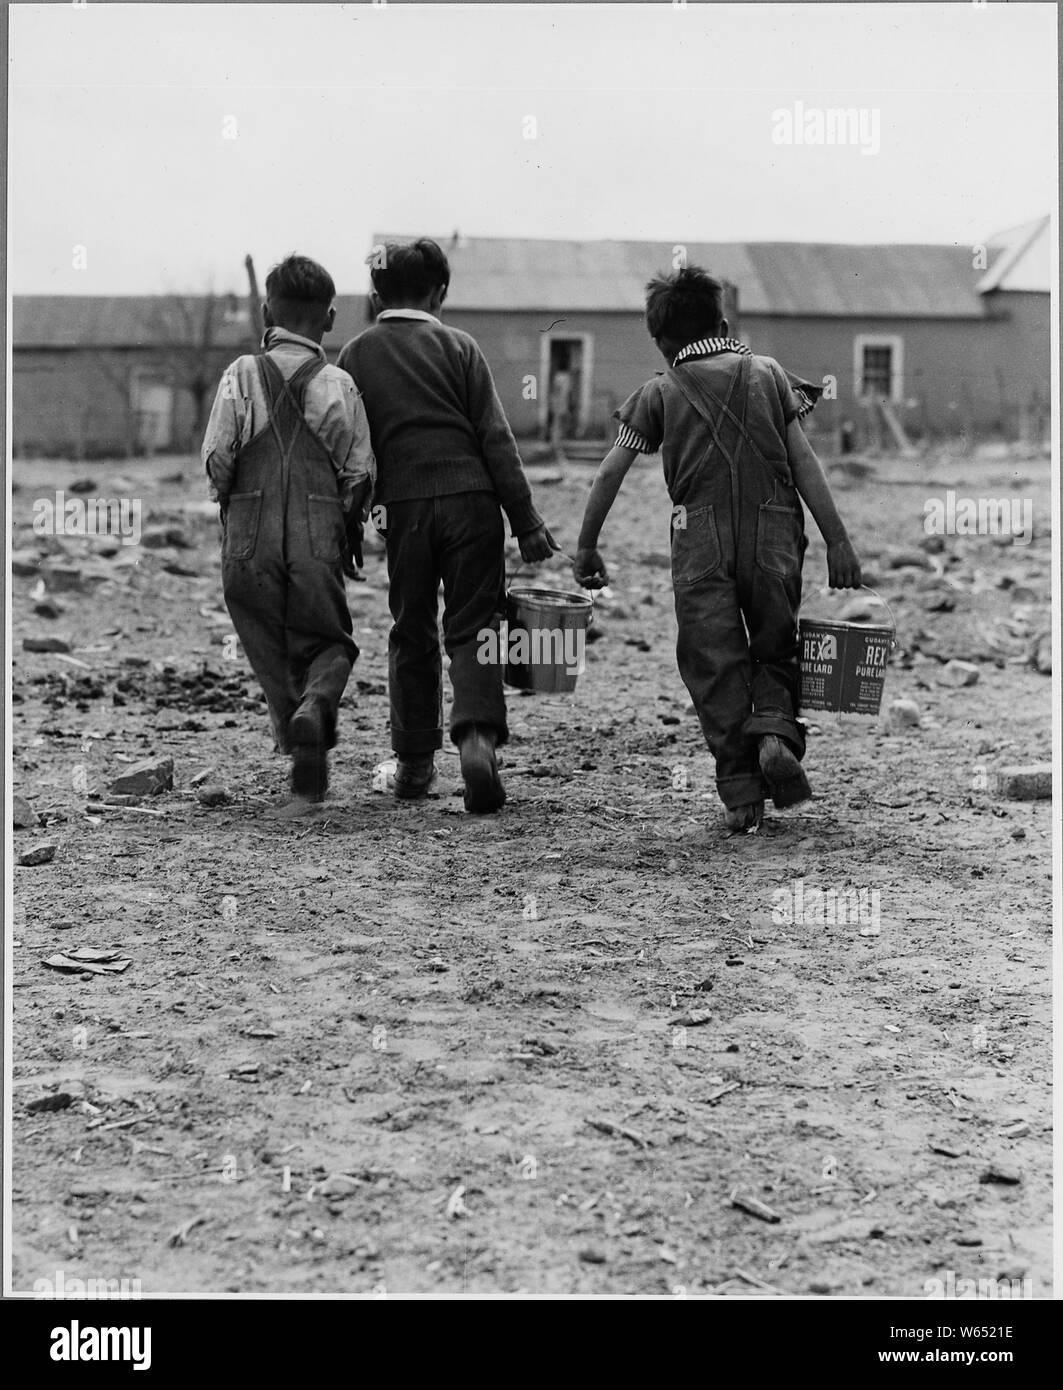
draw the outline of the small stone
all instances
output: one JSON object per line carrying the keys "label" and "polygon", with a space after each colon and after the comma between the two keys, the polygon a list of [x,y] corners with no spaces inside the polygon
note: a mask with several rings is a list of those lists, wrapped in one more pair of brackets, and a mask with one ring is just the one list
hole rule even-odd
{"label": "small stone", "polygon": [[34,577],[40,572],[41,558],[35,550],[27,549],[21,549],[10,552],[12,575],[16,577]]}
{"label": "small stone", "polygon": [[117,794],[146,795],[157,795],[164,791],[173,790],[173,776],[174,766],[172,756],[155,759],[148,759],[136,764],[111,782],[108,791]]}
{"label": "small stone", "polygon": [[942,553],[945,549],[945,541],[943,536],[939,534],[928,534],[919,541],[919,545],[921,549],[928,553]]}
{"label": "small stone", "polygon": [[28,652],[49,653],[69,653],[72,649],[71,644],[68,640],[57,637],[46,637],[40,638],[28,637],[23,639],[23,649]]}
{"label": "small stone", "polygon": [[26,1106],[27,1111],[35,1113],[42,1112],[55,1112],[69,1107],[75,1098],[69,1093],[60,1091],[42,1096],[29,1101]]}
{"label": "small stone", "polygon": [[1011,589],[1009,597],[1013,603],[1027,605],[1040,602],[1040,594],[1030,586],[1022,584],[1017,584]]}
{"label": "small stone", "polygon": [[97,491],[98,485],[96,481],[87,477],[83,477],[70,483],[66,490],[75,494],[89,494]]}
{"label": "small stone", "polygon": [[143,528],[141,537],[141,544],[147,549],[160,549],[170,547],[185,549],[192,549],[192,543],[186,531],[182,527],[175,525],[154,525]]}
{"label": "small stone", "polygon": [[52,620],[58,619],[65,611],[65,607],[53,598],[46,596],[34,602],[33,611],[36,616]]}
{"label": "small stone", "polygon": [[584,1247],[579,1252],[578,1257],[581,1262],[591,1264],[602,1264],[606,1263],[607,1258],[604,1252],[598,1249],[589,1247]]}
{"label": "small stone", "polygon": [[48,562],[41,567],[41,572],[49,589],[59,592],[80,591],[84,588],[84,578],[83,571],[79,567],[66,564]]}
{"label": "small stone", "polygon": [[964,687],[976,685],[980,678],[980,670],[976,665],[970,662],[955,659],[947,662],[939,674],[939,678],[942,683],[956,687]]}
{"label": "small stone", "polygon": [[963,1234],[958,1236],[954,1237],[953,1243],[962,1247],[977,1247],[983,1245],[983,1240],[981,1236],[974,1234]]}
{"label": "small stone", "polygon": [[919,707],[914,701],[907,699],[895,699],[888,708],[887,715],[890,728],[896,730],[920,726],[921,719]]}
{"label": "small stone", "polygon": [[1042,674],[1048,675],[1052,674],[1052,637],[1051,632],[1046,632],[1038,640],[1034,655],[1034,664],[1037,671]]}
{"label": "small stone", "polygon": [[20,866],[27,867],[39,866],[51,862],[54,858],[56,851],[56,846],[53,842],[42,841],[21,853],[18,862]]}
{"label": "small stone", "polygon": [[1016,1168],[999,1163],[993,1162],[980,1174],[979,1183],[986,1184],[1019,1185],[1022,1180],[1020,1171]]}
{"label": "small stone", "polygon": [[928,566],[925,553],[920,550],[907,551],[903,550],[889,553],[885,558],[888,569],[895,569],[910,567],[924,569]]}
{"label": "small stone", "polygon": [[34,828],[40,824],[39,819],[29,802],[22,796],[15,794],[12,799],[12,823],[14,829]]}
{"label": "small stone", "polygon": [[1014,800],[1035,800],[1052,798],[1052,764],[1045,763],[1036,765],[1011,766],[996,770],[995,778],[995,790],[998,797]]}
{"label": "small stone", "polygon": [[856,597],[845,604],[840,611],[839,616],[842,621],[851,622],[865,622],[871,620],[880,611],[870,598]]}
{"label": "small stone", "polygon": [[222,805],[229,801],[229,793],[225,787],[217,784],[208,784],[201,787],[198,792],[198,799],[201,804],[210,807]]}

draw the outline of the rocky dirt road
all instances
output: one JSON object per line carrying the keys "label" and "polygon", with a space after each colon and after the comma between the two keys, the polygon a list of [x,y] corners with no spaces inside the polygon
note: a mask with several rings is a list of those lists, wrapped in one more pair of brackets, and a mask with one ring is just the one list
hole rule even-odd
{"label": "rocky dirt road", "polygon": [[[600,602],[586,673],[573,697],[512,696],[505,813],[483,820],[463,814],[455,755],[446,751],[436,795],[415,806],[373,791],[373,768],[386,754],[386,591],[382,556],[370,544],[365,582],[348,586],[361,657],[346,700],[330,801],[311,817],[285,818],[285,765],[271,754],[265,712],[221,609],[217,533],[194,462],[15,465],[13,784],[40,822],[14,832],[14,1288],[44,1280],[137,1279],[143,1292],[803,1294],[918,1297],[947,1277],[1027,1280],[1034,1297],[1051,1294],[1051,802],[1002,800],[993,789],[996,768],[1051,759],[1050,678],[1046,673],[1051,558],[1048,461],[998,457],[881,463],[869,479],[840,479],[838,502],[899,630],[885,697],[916,702],[919,726],[810,716],[813,803],[769,818],[759,837],[723,833],[708,754],[675,669],[664,487],[652,460],[629,480],[605,535],[614,597]],[[88,470],[97,496],[114,496],[123,473],[151,528],[137,547],[33,535],[32,505]],[[966,495],[1032,499],[1038,534],[1027,547],[986,536],[926,538],[923,501],[951,487]],[[143,758],[173,757],[174,789],[123,807],[91,797]],[[578,465],[537,494],[558,539],[570,552],[592,469]],[[79,947],[117,953],[117,972],[58,972],[41,961]],[[809,607],[824,615],[848,600],[823,594],[824,550],[816,537],[805,568]],[[976,685],[944,684],[950,657],[976,665]],[[41,842],[56,850],[45,864],[16,862]],[[857,921],[837,920],[839,899],[868,909]],[[203,785],[226,789],[213,806],[199,800]],[[54,636],[68,651],[23,650]]]}

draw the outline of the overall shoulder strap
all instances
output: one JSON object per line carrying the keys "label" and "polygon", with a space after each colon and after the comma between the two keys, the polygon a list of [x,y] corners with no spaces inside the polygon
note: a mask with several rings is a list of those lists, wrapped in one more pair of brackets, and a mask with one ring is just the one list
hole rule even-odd
{"label": "overall shoulder strap", "polygon": [[315,355],[302,364],[285,384],[286,389],[302,413],[306,390],[311,381],[321,372],[326,364],[323,359]]}
{"label": "overall shoulder strap", "polygon": [[260,378],[271,412],[284,389],[284,378],[277,365],[268,353],[257,354],[256,360]]}
{"label": "overall shoulder strap", "polygon": [[[685,373],[674,367],[668,368],[668,375],[691,405],[710,427],[716,444],[723,452],[723,446],[719,436],[719,417],[724,416],[731,421],[762,464],[768,466],[762,452],[746,428],[745,417],[748,400],[747,386],[750,372],[750,357],[743,354],[740,364],[732,376],[726,398],[721,400],[692,375]],[[743,408],[741,419],[730,407],[731,398],[739,384],[742,388]]]}

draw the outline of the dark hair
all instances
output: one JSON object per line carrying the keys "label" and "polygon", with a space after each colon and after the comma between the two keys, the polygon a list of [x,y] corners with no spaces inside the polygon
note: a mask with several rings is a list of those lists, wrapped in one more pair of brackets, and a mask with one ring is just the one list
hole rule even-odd
{"label": "dark hair", "polygon": [[450,281],[450,267],[446,256],[440,246],[432,239],[422,238],[412,243],[388,243],[382,247],[375,247],[368,260],[373,288],[385,305],[423,299],[440,287],[445,293]]}
{"label": "dark hair", "polygon": [[331,275],[319,264],[308,257],[292,254],[276,265],[269,272],[265,280],[266,296],[272,305],[285,308],[297,315],[304,315],[312,307],[329,308],[336,296],[336,287]]}
{"label": "dark hair", "polygon": [[700,267],[688,266],[671,275],[654,277],[646,286],[646,322],[651,337],[683,346],[700,338],[713,336],[719,332],[723,316],[723,285]]}

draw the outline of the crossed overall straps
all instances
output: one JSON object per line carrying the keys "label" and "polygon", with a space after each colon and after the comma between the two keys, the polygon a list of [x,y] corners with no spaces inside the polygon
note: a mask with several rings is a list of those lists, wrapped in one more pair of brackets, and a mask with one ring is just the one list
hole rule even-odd
{"label": "crossed overall straps", "polygon": [[266,352],[256,357],[261,382],[266,396],[270,424],[285,465],[299,433],[300,426],[307,428],[304,411],[305,396],[308,385],[324,367],[324,362],[316,356],[301,364],[290,380],[286,380],[275,362]]}
{"label": "crossed overall straps", "polygon": [[[740,363],[732,376],[726,398],[722,400],[707,388],[701,381],[674,368],[669,368],[668,375],[691,405],[710,427],[715,445],[729,462],[733,462],[720,437],[719,424],[721,417],[726,417],[736,428],[738,433],[769,473],[774,472],[746,427],[745,421],[748,404],[748,383],[750,368],[750,357],[743,355]],[[742,414],[740,418],[730,407],[730,402],[739,384],[742,389]],[[715,408],[715,415],[710,406]]]}

